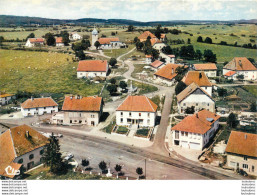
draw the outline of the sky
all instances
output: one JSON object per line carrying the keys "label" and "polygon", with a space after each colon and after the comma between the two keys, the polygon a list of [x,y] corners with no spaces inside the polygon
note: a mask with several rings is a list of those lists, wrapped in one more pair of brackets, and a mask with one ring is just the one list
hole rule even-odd
{"label": "sky", "polygon": [[96,18],[107,19],[128,19],[145,22],[150,21],[184,20],[227,20],[250,19],[257,19],[257,0],[191,0],[115,0],[109,1],[111,0],[0,0],[0,15],[7,15],[28,16],[49,18],[62,19]]}

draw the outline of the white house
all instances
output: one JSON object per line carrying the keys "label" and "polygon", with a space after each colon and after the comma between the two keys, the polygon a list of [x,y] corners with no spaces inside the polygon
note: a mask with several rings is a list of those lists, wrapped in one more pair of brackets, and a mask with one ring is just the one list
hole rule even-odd
{"label": "white house", "polygon": [[186,108],[194,106],[195,112],[199,112],[197,111],[204,109],[213,112],[215,112],[215,102],[213,98],[204,90],[196,84],[194,83],[192,83],[185,89],[180,93],[177,96],[177,100],[178,110],[180,114],[184,114],[186,109]]}
{"label": "white house", "polygon": [[29,38],[26,43],[25,46],[28,47],[32,47],[43,46],[45,42],[45,39],[43,38]]}
{"label": "white house", "polygon": [[151,64],[152,62],[152,56],[150,55],[146,55],[145,58],[146,56],[145,61],[146,64]]}
{"label": "white house", "polygon": [[184,76],[185,77],[181,80],[188,86],[194,82],[195,83],[208,93],[211,97],[212,95],[212,90],[213,86],[211,82],[210,82],[208,78],[203,71],[190,71]]}
{"label": "white house", "polygon": [[210,76],[211,77],[216,77],[217,75],[217,67],[215,63],[209,63],[205,64],[193,64],[193,69],[197,71],[203,71],[209,79]]}
{"label": "white house", "polygon": [[99,77],[106,78],[109,68],[109,66],[107,60],[84,60],[79,62],[77,70],[77,78],[82,78],[84,77],[89,78],[93,78],[97,76]]}
{"label": "white house", "polygon": [[136,127],[140,126],[141,127],[153,127],[155,126],[157,107],[157,105],[152,102],[148,97],[144,96],[128,96],[118,108],[117,107],[116,114],[116,124],[120,126],[126,126],[135,125]]}
{"label": "white house", "polygon": [[242,169],[248,173],[248,174],[257,176],[257,135],[255,134],[247,133],[236,131],[231,131],[231,133],[227,144],[226,151],[225,149],[227,156],[227,166],[228,166],[235,169]]}
{"label": "white house", "polygon": [[245,57],[235,57],[235,58],[223,67],[223,75],[225,75],[229,72],[231,71],[235,71],[236,73],[236,74],[233,78],[233,80],[237,80],[237,76],[240,75],[244,75],[244,80],[257,80],[257,68]]}
{"label": "white house", "polygon": [[165,66],[164,62],[157,60],[156,60],[150,64],[152,69],[155,70],[157,70]]}
{"label": "white house", "polygon": [[64,46],[63,39],[62,37],[56,37],[56,46],[59,47],[63,47]]}
{"label": "white house", "polygon": [[35,98],[31,97],[33,98],[28,99],[24,102],[21,105],[21,109],[22,115],[26,117],[27,116],[42,115],[47,113],[51,113],[58,112],[58,105],[51,97],[39,98]]}
{"label": "white house", "polygon": [[103,106],[103,101],[102,97],[93,96],[91,97],[84,97],[77,95],[75,96],[66,96],[63,104],[62,111],[62,112],[53,115],[51,121],[52,124],[69,125],[84,125],[95,126],[99,124],[100,118],[102,114]]}
{"label": "white house", "polygon": [[[1,156],[0,161],[0,175],[4,178],[11,178],[11,179],[15,177],[15,175],[8,174],[12,169],[15,171],[26,171],[42,163],[43,161],[42,157],[44,150],[44,148],[48,141],[48,138],[44,136],[37,131],[26,125],[22,125],[10,129],[6,131],[0,135],[0,152]],[[10,168],[6,170],[7,166]]]}
{"label": "white house", "polygon": [[70,33],[70,35],[69,39],[73,41],[79,40],[82,39],[82,36],[75,32],[71,32],[73,33]]}
{"label": "white house", "polygon": [[236,71],[230,71],[226,73],[223,75],[223,76],[228,79],[231,80],[236,80],[236,75],[237,77]]}
{"label": "white house", "polygon": [[0,105],[4,105],[9,104],[14,98],[15,100],[15,95],[11,94],[4,93],[0,92]]}
{"label": "white house", "polygon": [[219,120],[220,116],[216,114],[206,110],[202,110],[197,113],[193,115],[189,116],[185,118],[180,122],[171,128],[172,133],[171,134],[171,140],[173,145],[178,146],[189,149],[202,150],[209,142],[213,137],[218,129],[219,125]]}
{"label": "white house", "polygon": [[164,58],[166,63],[167,64],[172,63],[170,64],[175,64],[175,55],[167,54],[163,54],[165,53],[160,52],[159,56],[160,58]]}
{"label": "white house", "polygon": [[160,40],[156,38],[157,39],[152,39],[150,40],[151,42],[152,47],[160,52],[162,48],[166,46],[166,44],[161,41]]}

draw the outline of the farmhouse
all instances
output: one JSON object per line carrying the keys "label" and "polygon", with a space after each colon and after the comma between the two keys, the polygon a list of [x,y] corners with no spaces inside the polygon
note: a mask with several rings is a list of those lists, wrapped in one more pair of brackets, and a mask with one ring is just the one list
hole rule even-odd
{"label": "farmhouse", "polygon": [[170,64],[175,64],[175,55],[167,54],[163,54],[165,53],[160,52],[159,56],[160,58],[164,58],[166,63],[167,64],[172,63]]}
{"label": "farmhouse", "polygon": [[34,47],[43,46],[45,42],[45,39],[43,38],[29,38],[26,43],[25,46],[28,47]]}
{"label": "farmhouse", "polygon": [[257,165],[257,135],[255,134],[240,132],[236,131],[232,131],[229,138],[226,149],[227,157],[227,165],[232,168],[237,169],[237,168],[242,169],[248,173],[249,174],[257,176],[257,169],[256,171]]}
{"label": "farmhouse", "polygon": [[73,41],[79,40],[82,39],[82,36],[75,32],[71,32],[73,33],[70,33],[69,39]]}
{"label": "farmhouse", "polygon": [[182,65],[176,64],[168,64],[164,66],[156,72],[154,74],[154,78],[157,82],[167,84],[169,86],[170,86],[175,83],[175,78],[177,75],[176,70],[178,67],[182,67]]}
{"label": "farmhouse", "polygon": [[164,62],[157,60],[156,60],[150,64],[152,69],[157,70],[161,68],[165,65]]}
{"label": "farmhouse", "polygon": [[172,134],[172,141],[173,145],[179,146],[185,148],[199,150],[201,150],[207,145],[218,129],[219,125],[219,120],[220,116],[216,114],[206,110],[202,110],[197,113],[191,116],[188,116],[176,125],[171,128]]}
{"label": "farmhouse", "polygon": [[147,40],[148,36],[150,36],[152,40],[153,39],[157,39],[157,37],[149,31],[145,31],[137,38],[141,41],[139,42],[145,42]]}
{"label": "farmhouse", "polygon": [[99,124],[99,121],[102,114],[103,105],[103,101],[102,97],[93,96],[91,97],[83,97],[78,95],[76,96],[66,96],[63,104],[62,111],[63,112],[53,115],[51,122],[52,124],[71,125],[86,125],[95,126]]}
{"label": "farmhouse", "polygon": [[[236,72],[236,76],[233,76],[233,79],[236,80],[238,75],[243,75],[244,77],[243,81],[244,80],[257,80],[257,68],[245,57],[235,57],[235,58],[223,67],[223,75],[225,75],[229,72],[231,71],[235,71]],[[231,74],[230,72],[229,74]]]}
{"label": "farmhouse", "polygon": [[215,63],[209,63],[205,64],[193,64],[193,69],[197,71],[204,71],[204,73],[205,73],[207,77],[216,77],[217,75],[217,67]]}
{"label": "farmhouse", "polygon": [[121,105],[117,108],[116,113],[116,124],[122,126],[128,126],[133,125],[136,127],[154,127],[155,125],[156,115],[157,109],[157,105],[152,102],[148,97],[144,96],[128,96]]}
{"label": "farmhouse", "polygon": [[26,117],[27,116],[42,115],[47,113],[51,113],[58,112],[58,105],[51,97],[39,98],[34,98],[32,97],[31,99],[27,99],[26,101],[21,104],[21,109],[22,115]]}
{"label": "farmhouse", "polygon": [[108,64],[107,60],[84,60],[79,62],[77,70],[77,78],[81,78],[85,77],[88,78],[92,78],[96,77],[96,76],[105,78],[107,75],[109,67]]}
{"label": "farmhouse", "polygon": [[215,102],[211,96],[204,90],[196,84],[194,83],[192,83],[185,89],[180,93],[177,96],[177,100],[178,110],[180,114],[184,114],[186,109],[189,108],[191,108],[193,106],[195,111],[198,112],[198,111],[204,109],[213,112],[215,112]]}
{"label": "farmhouse", "polygon": [[15,100],[15,95],[6,93],[0,92],[0,105],[4,105],[9,104],[14,98]]}
{"label": "farmhouse", "polygon": [[212,85],[203,71],[189,71],[184,77],[182,80],[188,87],[191,83],[195,82],[193,83],[195,83],[208,93],[208,94],[212,96]]}
{"label": "farmhouse", "polygon": [[[26,171],[42,163],[42,156],[44,148],[48,141],[48,138],[44,136],[37,131],[26,125],[22,125],[7,130],[0,135],[0,152],[1,156],[0,161],[0,175],[5,178],[12,178],[16,177],[7,173],[13,168],[16,171],[22,171],[20,170]],[[8,168],[6,172],[7,166]]]}
{"label": "farmhouse", "polygon": [[160,52],[162,48],[166,46],[166,44],[161,41],[160,40],[156,38],[157,39],[152,39],[150,40],[151,42],[152,47]]}
{"label": "farmhouse", "polygon": [[62,37],[57,37],[56,40],[56,46],[59,47],[63,47],[64,46],[63,39]]}

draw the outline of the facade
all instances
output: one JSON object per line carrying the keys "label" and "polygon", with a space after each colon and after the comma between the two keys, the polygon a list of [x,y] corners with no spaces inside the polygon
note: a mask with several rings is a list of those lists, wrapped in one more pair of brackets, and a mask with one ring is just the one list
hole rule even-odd
{"label": "facade", "polygon": [[176,125],[171,128],[172,134],[172,139],[171,137],[172,144],[180,147],[189,149],[202,150],[210,141],[214,136],[219,126],[219,120],[220,116],[216,114],[206,110],[202,110],[197,113],[191,116],[188,116]]}
{"label": "facade", "polygon": [[230,80],[235,80],[237,75],[236,72],[237,71],[230,71],[223,75],[224,77]]}
{"label": "facade", "polygon": [[235,58],[223,67],[223,75],[225,75],[229,72],[231,71],[235,71],[237,75],[233,76],[233,80],[237,80],[237,76],[240,75],[244,75],[244,80],[257,80],[257,68],[245,57],[235,57]]}
{"label": "facade", "polygon": [[45,39],[43,38],[29,38],[26,43],[25,46],[28,47],[36,47],[43,46],[45,42]]}
{"label": "facade", "polygon": [[257,135],[255,134],[246,133],[237,131],[232,131],[229,138],[226,149],[227,159],[227,166],[228,166],[235,169],[242,169],[248,173],[249,174],[257,176]]}
{"label": "facade", "polygon": [[103,106],[103,101],[102,97],[92,96],[93,97],[72,96],[66,96],[63,105],[62,110],[63,111],[52,116],[51,122],[52,124],[63,125],[82,125],[95,126],[99,124],[100,118],[102,114]]}
{"label": "facade", "polygon": [[211,96],[212,96],[212,84],[207,77],[203,71],[190,71],[184,76],[185,77],[181,80],[188,86],[193,83],[193,82],[199,86],[204,90]]}
{"label": "facade", "polygon": [[150,64],[152,69],[155,70],[157,70],[163,67],[164,66],[165,66],[164,62],[157,60],[156,60]]}
{"label": "facade", "polygon": [[215,102],[209,94],[195,83],[192,83],[185,89],[180,93],[177,96],[177,100],[178,110],[180,114],[186,114],[185,112],[186,108],[194,106],[195,112],[197,112],[203,109],[207,110],[208,111],[215,112]]}
{"label": "facade", "polygon": [[72,32],[70,35],[69,39],[73,41],[80,40],[82,39],[82,36],[75,32]]}
{"label": "facade", "polygon": [[109,68],[109,66],[107,60],[84,60],[79,62],[77,70],[77,78],[84,78],[82,77],[89,78],[93,78],[97,76],[99,77],[106,78]]}
{"label": "facade", "polygon": [[11,94],[4,93],[0,92],[0,105],[4,105],[9,104],[14,98],[15,100],[15,95]]}
{"label": "facade", "polygon": [[0,152],[1,156],[0,161],[0,175],[4,177],[10,178],[14,178],[14,175],[8,175],[5,169],[9,166],[16,171],[20,170],[21,168],[26,171],[42,163],[42,157],[44,148],[48,141],[48,138],[44,136],[37,131],[26,125],[22,125],[10,129],[6,131],[0,135]]}
{"label": "facade", "polygon": [[138,127],[153,127],[155,126],[157,107],[157,105],[152,102],[148,97],[144,96],[128,96],[121,105],[117,108],[116,113],[116,124],[120,126],[129,126],[134,125]]}
{"label": "facade", "polygon": [[63,47],[64,45],[62,37],[57,37],[56,40],[56,46],[59,47]]}
{"label": "facade", "polygon": [[166,46],[166,44],[162,42],[158,39],[156,38],[157,39],[152,39],[150,40],[151,42],[152,47],[160,52],[161,52],[161,49]]}
{"label": "facade", "polygon": [[150,55],[146,55],[145,63],[147,64],[151,64],[152,62],[152,56]]}
{"label": "facade", "polygon": [[160,53],[159,57],[160,55],[160,57],[165,59],[166,64],[172,63],[170,64],[175,64],[175,55],[171,55],[165,54],[161,52]]}
{"label": "facade", "polygon": [[29,116],[48,114],[58,112],[58,105],[51,97],[39,98],[34,98],[32,97],[31,99],[27,99],[26,101],[21,104],[21,109],[22,115],[26,117]]}
{"label": "facade", "polygon": [[211,77],[216,77],[217,75],[217,67],[215,63],[209,63],[205,64],[193,64],[193,66],[194,70],[199,71],[203,71],[208,78]]}

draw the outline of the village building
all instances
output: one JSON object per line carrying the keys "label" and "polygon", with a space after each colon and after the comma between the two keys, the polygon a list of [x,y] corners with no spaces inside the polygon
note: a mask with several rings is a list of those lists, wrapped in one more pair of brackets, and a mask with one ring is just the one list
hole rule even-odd
{"label": "village building", "polygon": [[176,64],[168,64],[166,65],[161,68],[156,72],[154,74],[154,78],[156,82],[161,83],[168,84],[166,85],[170,86],[175,83],[175,77],[177,76],[176,69],[179,67],[183,67],[182,65]]}
{"label": "village building", "polygon": [[151,64],[152,62],[152,56],[150,55],[146,55],[145,58],[146,56],[145,61],[146,64]]}
{"label": "village building", "polygon": [[11,101],[15,99],[15,95],[6,93],[0,92],[0,105],[5,105],[10,103]]}
{"label": "village building", "polygon": [[165,63],[161,61],[157,60],[156,60],[150,64],[152,69],[155,70],[157,70],[163,67],[164,65],[165,67]]}
{"label": "village building", "polygon": [[160,37],[160,39],[163,43],[164,42],[167,40],[166,34],[162,33]]}
{"label": "village building", "polygon": [[63,47],[64,46],[63,39],[62,37],[56,37],[56,46],[59,47]]}
{"label": "village building", "polygon": [[25,46],[28,47],[36,47],[43,46],[45,43],[45,39],[43,38],[29,38],[26,43]]}
{"label": "village building", "polygon": [[183,77],[182,81],[188,86],[194,82],[195,83],[208,93],[211,97],[212,95],[212,84],[209,80],[208,78],[203,71],[190,71]]}
{"label": "village building", "polygon": [[249,174],[257,176],[257,135],[255,134],[247,133],[236,131],[231,131],[231,133],[227,144],[226,151],[225,149],[227,156],[227,166],[228,166],[235,169],[242,169]]}
{"label": "village building", "polygon": [[133,125],[136,127],[154,127],[155,125],[156,119],[157,105],[151,101],[148,97],[144,96],[128,96],[118,108],[117,107],[116,114],[116,124],[120,126],[129,126]]}
{"label": "village building", "polygon": [[203,71],[206,75],[208,77],[216,77],[217,75],[217,67],[215,63],[208,63],[206,64],[193,64],[193,69],[196,71]]}
{"label": "village building", "polygon": [[171,140],[173,145],[178,146],[189,149],[201,150],[208,144],[215,134],[218,129],[219,125],[219,120],[220,116],[216,114],[206,110],[202,110],[193,115],[185,117],[183,120],[171,128],[172,133],[171,134]]}
{"label": "village building", "polygon": [[[257,80],[257,68],[245,57],[235,57],[235,58],[223,67],[223,75],[227,75],[228,72],[228,74],[229,75],[233,75],[233,80],[237,80],[237,76],[239,75],[243,75],[244,77],[243,81],[244,80]],[[236,75],[234,77],[234,71],[236,72]],[[231,72],[229,71],[233,71],[233,72]]]}
{"label": "village building", "polygon": [[102,97],[94,96],[88,97],[84,97],[78,95],[74,96],[66,96],[63,105],[62,110],[63,111],[52,116],[51,122],[52,124],[65,125],[83,125],[94,126],[98,125],[103,111],[103,101]]}
{"label": "village building", "polygon": [[0,152],[1,156],[0,161],[0,176],[4,178],[13,178],[16,176],[8,174],[12,169],[15,171],[26,171],[42,163],[43,161],[42,155],[43,155],[45,145],[48,143],[48,138],[43,135],[37,131],[26,125],[22,125],[7,130],[0,135]]}
{"label": "village building", "polygon": [[69,34],[69,39],[72,41],[81,40],[82,38],[82,36],[75,32],[73,32]]}
{"label": "village building", "polygon": [[139,42],[145,42],[150,35],[151,40],[152,39],[158,39],[156,36],[149,31],[145,31],[137,38],[141,41]]}
{"label": "village building", "polygon": [[195,112],[197,112],[203,109],[207,110],[208,111],[215,112],[215,100],[204,90],[196,84],[194,83],[192,83],[185,89],[177,95],[177,99],[178,111],[180,114],[186,114],[185,111],[188,108],[194,107]]}
{"label": "village building", "polygon": [[160,52],[161,52],[161,49],[167,45],[161,41],[160,40],[156,38],[157,39],[151,39],[150,42],[151,40],[151,45],[152,47]]}
{"label": "village building", "polygon": [[236,75],[237,77],[236,71],[230,71],[228,72],[223,75],[224,77],[225,78],[229,80],[236,80]]}
{"label": "village building", "polygon": [[84,60],[79,62],[77,70],[77,78],[84,78],[82,77],[88,78],[92,78],[97,77],[106,78],[109,68],[109,66],[107,60]]}
{"label": "village building", "polygon": [[170,64],[175,64],[175,55],[167,54],[163,54],[165,53],[160,52],[159,57],[165,59],[166,64],[172,63]]}
{"label": "village building", "polygon": [[29,116],[48,114],[58,112],[58,104],[50,97],[35,98],[31,97],[33,98],[28,99],[24,102],[21,105],[21,111],[22,115],[26,117]]}

